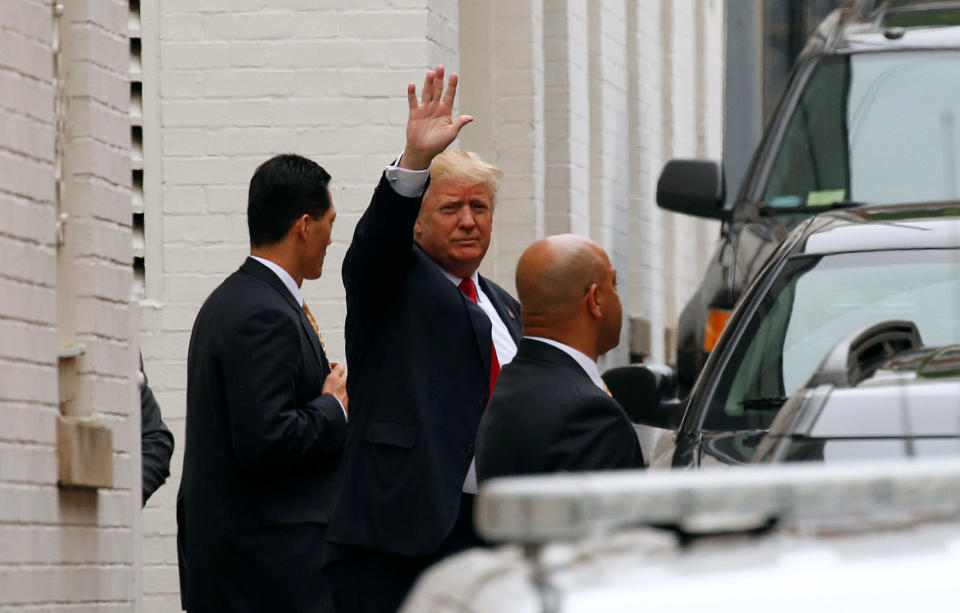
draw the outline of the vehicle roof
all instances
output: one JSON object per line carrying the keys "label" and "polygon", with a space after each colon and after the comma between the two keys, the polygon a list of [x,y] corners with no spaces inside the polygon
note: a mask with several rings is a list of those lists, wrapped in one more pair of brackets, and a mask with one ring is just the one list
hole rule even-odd
{"label": "vehicle roof", "polygon": [[[960,522],[955,521],[910,523],[880,530],[864,530],[814,536],[804,531],[747,538],[733,536],[680,548],[659,543],[648,531],[630,531],[599,536],[570,544],[552,543],[541,552],[542,564],[536,565],[515,546],[470,550],[447,558],[424,572],[400,613],[497,611],[507,613],[559,610],[569,613],[632,613],[638,611],[741,613],[746,610],[774,610],[780,613],[807,613],[811,611],[846,609],[891,613],[920,609],[942,610],[960,594],[954,574],[960,559]],[[553,609],[543,606],[549,601],[556,605]]]}
{"label": "vehicle roof", "polygon": [[802,61],[814,56],[829,54],[848,54],[857,52],[932,49],[960,49],[960,0],[855,0],[846,7],[834,11],[824,19],[809,39],[797,61]]}
{"label": "vehicle roof", "polygon": [[824,213],[814,217],[801,228],[802,235],[790,254],[819,254],[904,249],[939,249],[960,247],[960,202],[946,202],[866,207]]}

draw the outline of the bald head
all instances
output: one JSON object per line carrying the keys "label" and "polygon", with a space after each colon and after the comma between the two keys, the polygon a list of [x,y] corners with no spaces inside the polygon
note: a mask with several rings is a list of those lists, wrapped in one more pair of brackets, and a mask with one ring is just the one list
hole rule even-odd
{"label": "bald head", "polygon": [[517,266],[516,283],[524,319],[544,319],[552,321],[563,321],[576,314],[578,308],[591,284],[601,283],[610,267],[609,260],[601,248],[585,237],[569,234],[545,237],[532,244],[522,255]]}

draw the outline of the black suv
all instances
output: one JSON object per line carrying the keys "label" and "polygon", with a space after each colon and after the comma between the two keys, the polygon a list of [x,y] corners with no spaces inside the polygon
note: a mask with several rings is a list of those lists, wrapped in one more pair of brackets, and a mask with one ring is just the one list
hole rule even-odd
{"label": "black suv", "polygon": [[724,183],[721,165],[709,160],[674,160],[665,165],[658,184],[657,201],[662,208],[696,216],[719,219],[723,222],[718,246],[700,286],[679,317],[677,372],[682,395],[693,384],[737,300],[787,233],[805,218],[825,210],[871,204],[888,204],[960,199],[960,26],[960,1],[925,2],[860,0],[830,14],[818,28],[796,62],[784,94],[767,127],[732,207],[724,208]]}

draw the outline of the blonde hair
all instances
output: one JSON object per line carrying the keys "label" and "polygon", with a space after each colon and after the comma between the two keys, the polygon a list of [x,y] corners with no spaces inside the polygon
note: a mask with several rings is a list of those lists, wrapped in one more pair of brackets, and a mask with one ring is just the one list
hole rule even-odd
{"label": "blonde hair", "polygon": [[454,181],[471,185],[486,184],[492,203],[495,199],[498,181],[503,174],[498,168],[485,161],[476,153],[465,151],[448,149],[433,158],[430,173],[431,181]]}

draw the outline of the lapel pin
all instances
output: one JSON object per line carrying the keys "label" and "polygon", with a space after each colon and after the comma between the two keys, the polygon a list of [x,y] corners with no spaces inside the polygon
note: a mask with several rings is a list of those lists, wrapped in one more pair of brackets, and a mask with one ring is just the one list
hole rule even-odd
{"label": "lapel pin", "polygon": [[508,309],[508,314],[510,318],[515,320],[516,318],[513,312],[511,312],[513,311]]}

